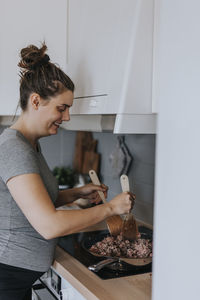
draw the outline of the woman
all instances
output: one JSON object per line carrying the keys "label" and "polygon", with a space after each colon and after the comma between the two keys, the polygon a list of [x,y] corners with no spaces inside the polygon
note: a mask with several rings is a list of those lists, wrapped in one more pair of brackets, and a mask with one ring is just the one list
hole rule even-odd
{"label": "woman", "polygon": [[11,299],[31,299],[31,286],[52,264],[57,237],[73,233],[99,222],[110,216],[128,213],[132,206],[135,195],[128,193],[122,193],[112,199],[109,203],[82,210],[56,210],[57,207],[70,203],[79,198],[87,198],[96,203],[100,202],[97,191],[103,191],[106,196],[107,190],[106,185],[96,186],[92,184],[59,192],[57,184],[42,155],[38,140],[43,137],[56,134],[62,121],[70,121],[69,110],[73,103],[74,84],[68,76],[54,64],[50,62],[49,56],[45,52],[47,48],[44,43],[40,49],[32,45],[21,50],[21,60],[18,64],[21,68],[20,91],[20,104],[22,112],[15,124],[4,130],[0,137],[0,262],[0,299],[6,300]]}

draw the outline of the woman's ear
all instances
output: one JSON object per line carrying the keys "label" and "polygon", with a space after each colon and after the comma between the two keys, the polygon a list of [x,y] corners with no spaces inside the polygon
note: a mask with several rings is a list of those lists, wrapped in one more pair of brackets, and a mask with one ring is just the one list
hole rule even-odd
{"label": "woman's ear", "polygon": [[30,96],[30,103],[33,109],[37,110],[38,109],[40,104],[41,104],[41,99],[40,95],[36,93],[32,93]]}

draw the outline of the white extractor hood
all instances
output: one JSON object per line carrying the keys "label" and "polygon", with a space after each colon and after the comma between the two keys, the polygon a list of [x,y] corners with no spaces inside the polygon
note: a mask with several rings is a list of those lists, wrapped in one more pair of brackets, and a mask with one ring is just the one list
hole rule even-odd
{"label": "white extractor hood", "polygon": [[156,133],[156,125],[157,115],[155,114],[144,115],[140,114],[135,115],[129,114],[119,114],[115,115],[72,115],[69,122],[63,122],[61,127],[67,130],[78,130],[100,132],[106,131],[110,131],[116,134],[152,134]]}

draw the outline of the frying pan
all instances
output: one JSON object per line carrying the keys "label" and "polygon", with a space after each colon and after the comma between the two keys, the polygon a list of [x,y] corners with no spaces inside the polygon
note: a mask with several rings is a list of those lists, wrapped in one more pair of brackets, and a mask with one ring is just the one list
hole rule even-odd
{"label": "frying pan", "polygon": [[[96,232],[98,233],[94,236],[90,236],[83,239],[82,244],[83,249],[88,252],[94,256],[104,258],[114,258],[110,256],[102,256],[91,251],[90,250],[91,246],[98,242],[103,240],[106,237],[110,236],[110,234],[108,230],[104,230],[106,231]],[[121,260],[126,262],[127,263],[138,266],[142,266],[148,264],[152,262],[152,258],[151,257],[145,258],[128,258],[124,257],[120,256],[122,257],[114,257],[115,259]],[[141,238],[144,239],[150,239],[152,242],[152,231],[146,227],[140,226],[138,229],[141,235]]]}

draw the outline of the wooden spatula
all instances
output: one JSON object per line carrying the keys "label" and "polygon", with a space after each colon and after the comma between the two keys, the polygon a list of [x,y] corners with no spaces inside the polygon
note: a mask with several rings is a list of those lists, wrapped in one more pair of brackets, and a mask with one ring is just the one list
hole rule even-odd
{"label": "wooden spatula", "polygon": [[[135,219],[132,213],[130,211],[125,217],[123,221],[122,230],[122,234],[126,239],[133,240],[137,238],[138,234],[138,227]],[[127,176],[128,175],[121,175],[120,180],[123,193],[124,192],[129,192],[130,190],[129,184],[129,180]]]}
{"label": "wooden spatula", "polygon": [[[115,236],[119,234],[120,234],[122,228],[123,222],[122,218],[121,217],[116,215],[117,216],[112,216],[107,218],[106,221],[108,228],[109,231],[111,235]],[[89,173],[89,175],[93,184],[97,185],[101,185],[101,184],[95,171],[94,170],[90,170]],[[103,203],[107,203],[103,192],[102,191],[98,191],[99,195],[101,198],[103,202]]]}

